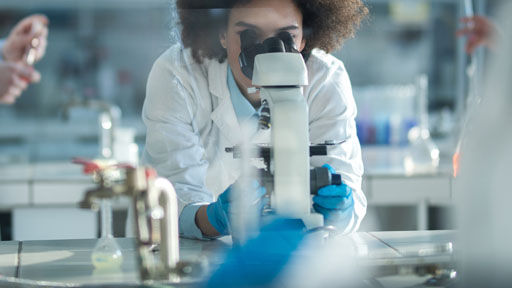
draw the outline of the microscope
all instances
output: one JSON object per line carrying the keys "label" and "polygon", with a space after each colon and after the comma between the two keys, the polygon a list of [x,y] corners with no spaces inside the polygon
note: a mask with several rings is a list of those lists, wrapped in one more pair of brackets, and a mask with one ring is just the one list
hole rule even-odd
{"label": "microscope", "polygon": [[[241,53],[239,57],[240,66],[245,76],[252,80],[252,84],[259,89],[263,107],[260,119],[260,129],[271,129],[271,146],[255,146],[251,154],[264,160],[265,168],[259,170],[258,176],[270,195],[270,207],[277,215],[302,220],[307,229],[313,229],[323,226],[323,215],[311,211],[311,195],[324,186],[341,184],[341,176],[337,174],[331,174],[327,168],[320,167],[310,170],[310,156],[327,155],[327,146],[336,144],[329,141],[320,145],[310,146],[309,136],[308,107],[303,94],[303,86],[308,85],[308,76],[304,59],[297,49],[292,37],[288,32],[280,32],[274,37],[269,38],[260,43],[254,30],[249,29],[241,32]],[[241,154],[243,149],[239,146],[225,148],[227,152],[233,153],[233,158],[243,158]]]}

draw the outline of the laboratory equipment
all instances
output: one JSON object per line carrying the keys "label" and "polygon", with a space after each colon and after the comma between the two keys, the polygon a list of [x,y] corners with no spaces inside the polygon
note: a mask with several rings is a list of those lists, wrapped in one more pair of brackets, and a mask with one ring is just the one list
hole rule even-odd
{"label": "laboratory equipment", "polygon": [[115,130],[114,135],[113,158],[120,163],[127,163],[133,166],[138,166],[139,162],[139,150],[138,146],[135,142],[135,137],[136,131],[132,128],[119,127]]}
{"label": "laboratory equipment", "polygon": [[[107,162],[114,157],[114,145],[116,130],[121,118],[121,110],[116,106],[111,105],[106,102],[95,100],[84,100],[80,101],[71,101],[65,106],[64,113],[65,120],[69,117],[69,112],[72,107],[83,107],[101,111],[98,118],[99,128],[99,155]],[[98,268],[119,268],[122,262],[122,255],[114,237],[112,235],[112,207],[110,199],[104,197],[101,207],[101,219],[102,231],[101,236],[92,254],[92,261],[94,266]]]}
{"label": "laboratory equipment", "polygon": [[431,138],[430,135],[428,119],[428,77],[425,75],[421,75],[416,79],[417,95],[417,108],[419,119],[419,124],[411,129],[408,134],[410,148],[404,160],[404,166],[406,173],[429,172],[435,172],[439,164],[439,150]]}
{"label": "laboratory equipment", "polygon": [[122,114],[120,108],[105,101],[89,99],[73,99],[65,104],[62,115],[64,120],[69,120],[71,109],[75,107],[83,107],[89,109],[95,110],[100,112],[98,117],[99,131],[99,156],[105,159],[113,158],[114,152],[115,131],[120,124]]}
{"label": "laboratory equipment", "polygon": [[[34,65],[37,59],[37,51],[40,44],[40,40],[38,37],[34,37],[31,41],[29,45],[26,49],[26,50],[24,58],[25,64],[29,65],[30,66]],[[34,21],[31,28],[30,35],[34,35],[41,32],[40,31],[44,28],[44,25],[39,21]]]}
{"label": "laboratory equipment", "polygon": [[[249,148],[250,152],[246,152],[256,159],[261,159],[263,162],[263,168],[259,168],[253,167],[257,170],[254,174],[261,180],[263,188],[264,186],[269,194],[273,190],[274,176],[271,171],[271,148],[264,145],[254,145]],[[327,167],[316,167],[310,170],[309,177],[310,181],[309,190],[311,195],[317,194],[317,191],[323,187],[331,185],[342,185],[341,174],[332,173]],[[311,145],[309,148],[309,156],[323,156],[327,155],[328,146],[339,145],[339,143],[328,142],[316,145]],[[244,153],[243,152],[241,146],[238,145],[233,147],[229,147],[224,150],[228,153],[233,153],[233,157],[236,159],[241,159]]]}
{"label": "laboratory equipment", "polygon": [[278,33],[276,37],[271,37],[260,43],[255,31],[249,29],[241,32],[241,53],[239,58],[242,71],[252,82],[255,87],[259,87],[261,99],[268,104],[272,129],[271,134],[271,146],[269,164],[269,171],[274,177],[271,200],[271,206],[278,216],[301,219],[308,229],[323,226],[323,218],[321,214],[311,213],[310,184],[309,149],[308,108],[303,95],[303,86],[308,85],[308,78],[306,66],[303,57],[297,50],[290,34],[286,32]]}
{"label": "laboratory equipment", "polygon": [[121,250],[114,238],[112,232],[112,210],[111,203],[103,198],[101,201],[101,236],[93,250],[91,257],[92,262],[95,268],[101,270],[111,270],[120,269],[123,259]]}
{"label": "laboratory equipment", "polygon": [[[324,216],[324,220],[327,225],[331,225],[334,227],[341,227],[340,230],[347,226],[347,222],[351,217],[354,212],[354,208],[353,189],[340,181],[340,183],[336,185],[329,185],[318,189],[316,194],[313,198],[313,208]],[[335,169],[326,163],[322,168],[327,168],[331,174],[336,175]]]}
{"label": "laboratory equipment", "polygon": [[375,85],[359,87],[353,87],[353,91],[358,110],[358,114],[356,120],[358,139],[362,145],[381,145],[404,146],[408,144],[407,134],[411,128],[417,125],[416,104],[417,90],[415,85],[411,83],[406,85]]}
{"label": "laboratory equipment", "polygon": [[132,201],[135,213],[135,221],[139,275],[141,280],[178,280],[181,275],[197,271],[189,263],[179,261],[178,215],[177,196],[171,183],[166,179],[157,177],[156,173],[153,169],[144,167],[133,167],[129,165],[105,165],[97,161],[89,161],[79,160],[75,162],[84,164],[84,172],[93,174],[97,187],[88,190],[80,204],[81,209],[98,209],[97,199],[109,199],[120,196],[129,197]]}

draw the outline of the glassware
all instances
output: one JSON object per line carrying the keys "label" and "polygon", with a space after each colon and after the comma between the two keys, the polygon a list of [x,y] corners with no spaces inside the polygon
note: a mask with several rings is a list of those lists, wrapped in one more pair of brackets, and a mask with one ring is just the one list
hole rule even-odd
{"label": "glassware", "polygon": [[428,126],[428,77],[425,75],[421,75],[416,79],[417,93],[417,108],[419,119],[419,124],[410,130],[408,134],[409,146],[410,144],[409,150],[404,160],[404,167],[407,173],[416,173],[435,172],[439,164],[439,150],[431,138]]}
{"label": "glassware", "polygon": [[122,253],[112,233],[112,208],[110,199],[101,199],[101,236],[96,245],[91,256],[92,263],[96,269],[105,269],[112,270],[119,269],[121,266],[123,258]]}

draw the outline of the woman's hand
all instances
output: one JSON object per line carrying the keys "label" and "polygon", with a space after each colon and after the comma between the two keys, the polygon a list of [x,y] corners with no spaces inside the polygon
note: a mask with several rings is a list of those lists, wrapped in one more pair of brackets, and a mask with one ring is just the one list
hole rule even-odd
{"label": "woman's hand", "polygon": [[48,26],[49,21],[47,17],[43,15],[38,14],[29,16],[21,20],[11,31],[4,44],[2,52],[3,60],[5,61],[19,63],[26,62],[26,55],[29,48],[35,49],[35,53],[33,62],[36,62],[44,56],[47,44]]}

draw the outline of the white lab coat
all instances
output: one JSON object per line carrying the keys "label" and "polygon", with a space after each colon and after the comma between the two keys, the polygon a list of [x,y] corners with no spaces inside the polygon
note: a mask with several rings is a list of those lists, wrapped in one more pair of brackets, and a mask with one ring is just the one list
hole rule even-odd
{"label": "white lab coat", "polygon": [[[240,176],[239,160],[233,158],[232,154],[224,152],[226,147],[232,147],[240,142],[241,130],[231,101],[227,83],[227,62],[220,63],[216,60],[206,60],[201,64],[194,61],[188,49],[184,49],[179,45],[175,45],[166,51],[155,63],[149,76],[142,117],[147,129],[146,143],[143,158],[145,163],[154,167],[161,176],[169,179],[175,188],[179,199],[179,211],[180,215],[186,205],[212,202]],[[355,117],[357,112],[348,75],[341,61],[319,50],[315,50],[307,62],[309,85],[303,89],[309,108],[310,143],[322,143],[326,140],[347,141],[329,151],[330,156],[318,156],[311,158],[311,166],[316,167],[328,163],[340,173],[344,182],[355,190],[353,194],[355,205],[353,217],[347,225],[345,232],[351,232],[357,229],[366,212],[366,199],[361,188],[363,169],[360,146],[356,133]],[[257,135],[258,142],[265,138],[270,143],[270,134],[266,135]]]}

